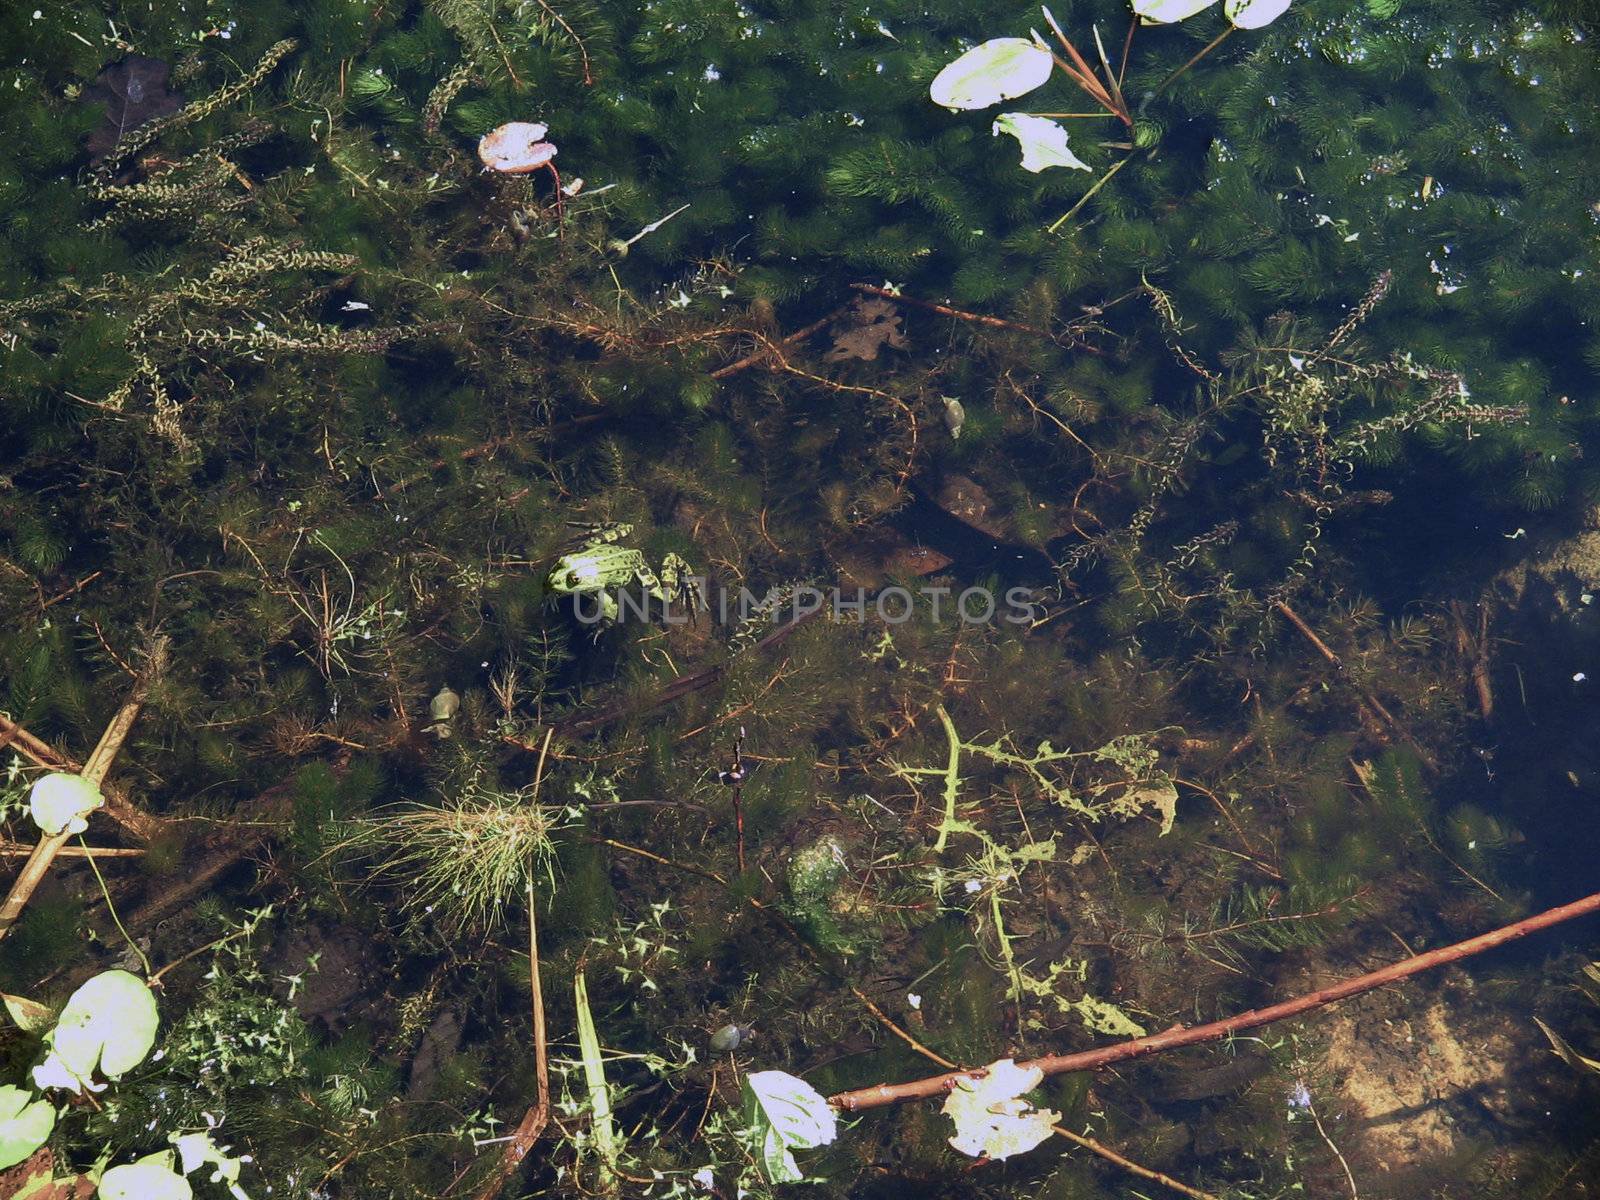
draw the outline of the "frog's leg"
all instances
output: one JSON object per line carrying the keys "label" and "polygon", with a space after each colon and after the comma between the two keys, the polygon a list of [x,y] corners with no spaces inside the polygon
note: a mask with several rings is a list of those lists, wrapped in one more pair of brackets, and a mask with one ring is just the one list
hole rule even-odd
{"label": "frog's leg", "polygon": [[673,599],[684,604],[692,615],[698,609],[710,611],[700,582],[696,579],[693,567],[679,555],[669,553],[662,560],[661,577],[663,586]]}
{"label": "frog's leg", "polygon": [[619,608],[616,600],[608,589],[602,589],[597,592],[600,620],[597,625],[601,629],[608,628],[616,623],[619,615]]}
{"label": "frog's leg", "polygon": [[574,528],[582,531],[581,544],[588,546],[597,546],[617,543],[632,533],[634,526],[626,523],[595,523],[567,522]]}

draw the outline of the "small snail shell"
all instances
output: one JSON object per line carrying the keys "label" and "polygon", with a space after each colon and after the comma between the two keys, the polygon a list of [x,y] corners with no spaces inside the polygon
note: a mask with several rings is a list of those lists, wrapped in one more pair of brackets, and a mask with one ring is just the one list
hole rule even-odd
{"label": "small snail shell", "polygon": [[729,1023],[715,1031],[710,1038],[710,1048],[717,1053],[731,1052],[754,1037],[752,1026],[748,1024]]}
{"label": "small snail shell", "polygon": [[948,431],[953,440],[959,439],[966,417],[963,405],[958,399],[951,397],[942,397],[944,404],[943,416]]}

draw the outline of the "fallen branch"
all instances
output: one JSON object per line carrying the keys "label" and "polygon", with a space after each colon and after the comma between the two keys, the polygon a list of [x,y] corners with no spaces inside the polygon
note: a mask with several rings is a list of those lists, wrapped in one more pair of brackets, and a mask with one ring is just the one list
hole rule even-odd
{"label": "fallen branch", "polygon": [[[84,769],[77,761],[61,753],[17,723],[0,714],[0,748],[10,745],[35,764],[48,770],[82,774]],[[144,811],[131,803],[122,789],[114,786],[102,785],[106,803],[103,811],[131,837],[142,842],[150,842],[165,824],[161,819]]]}
{"label": "fallen branch", "polygon": [[[1269,1006],[1198,1026],[1176,1025],[1160,1033],[1074,1054],[1046,1056],[1018,1064],[1023,1069],[1038,1067],[1046,1076],[1090,1070],[1176,1048],[1218,1040],[1239,1032],[1293,1017],[1475,955],[1574,918],[1600,912],[1600,892],[1457,943],[1420,954],[1372,972]],[[953,1089],[958,1081],[982,1079],[983,1070],[947,1073],[898,1084],[883,1084],[836,1094],[828,1099],[834,1107],[850,1112],[941,1096]]]}
{"label": "fallen branch", "polygon": [[[98,789],[130,731],[154,683],[167,664],[167,640],[158,637],[150,647],[145,665],[130,695],[105,728],[97,745],[79,774]],[[0,907],[0,939],[4,938],[19,920],[27,903],[68,841],[75,833],[70,824],[57,834],[43,834],[17,876]]]}

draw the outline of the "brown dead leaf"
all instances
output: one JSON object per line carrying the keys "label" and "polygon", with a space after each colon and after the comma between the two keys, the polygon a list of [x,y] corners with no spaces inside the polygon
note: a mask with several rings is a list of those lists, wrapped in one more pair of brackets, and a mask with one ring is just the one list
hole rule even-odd
{"label": "brown dead leaf", "polygon": [[826,361],[834,362],[852,358],[867,361],[877,360],[879,349],[886,345],[895,349],[905,349],[909,344],[900,327],[902,317],[894,303],[883,297],[863,297],[854,299],[850,312],[833,326],[833,346],[824,357]]}

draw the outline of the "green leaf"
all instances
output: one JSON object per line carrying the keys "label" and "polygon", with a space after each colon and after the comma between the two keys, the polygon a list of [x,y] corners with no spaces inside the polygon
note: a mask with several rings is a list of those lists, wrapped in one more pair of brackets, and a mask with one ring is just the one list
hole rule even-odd
{"label": "green leaf", "polygon": [[1035,174],[1051,167],[1064,167],[1088,171],[1090,167],[1076,156],[1069,148],[1067,129],[1055,120],[1021,113],[1004,113],[993,123],[992,132],[995,137],[1005,132],[1015,137],[1022,148],[1021,167]]}
{"label": "green leaf", "polygon": [[771,1070],[745,1075],[743,1086],[747,1122],[761,1142],[760,1165],[764,1178],[771,1183],[800,1182],[805,1178],[791,1153],[792,1149],[807,1149],[831,1143],[837,1135],[836,1117],[825,1098],[805,1081],[781,1071]]}
{"label": "green leaf", "polygon": [[1193,16],[1214,4],[1216,0],[1133,0],[1132,5],[1134,12],[1143,19],[1144,23],[1175,23]]}
{"label": "green leaf", "polygon": [[949,1140],[954,1149],[970,1156],[998,1160],[1031,1150],[1052,1135],[1052,1127],[1062,1116],[1053,1110],[1039,1110],[1021,1096],[1041,1083],[1044,1073],[1037,1067],[1021,1069],[1009,1058],[989,1064],[982,1079],[959,1078],[941,1110],[955,1122],[956,1132]]}
{"label": "green leaf", "polygon": [[973,48],[945,67],[935,78],[930,88],[930,95],[934,102],[953,110],[978,109],[1031,92],[1048,80],[1054,66],[1050,53],[1030,40],[1019,38],[996,38]]}
{"label": "green leaf", "polygon": [[60,772],[55,772],[42,777],[35,782],[30,793],[30,812],[37,826],[47,835],[57,835],[63,832],[78,833],[87,828],[86,815],[104,804],[104,798],[98,786],[79,775]]}
{"label": "green leaf", "polygon": [[49,1139],[56,1120],[56,1110],[49,1102],[42,1099],[30,1101],[30,1092],[8,1084],[0,1088],[0,1171],[25,1160]]}
{"label": "green leaf", "polygon": [[1251,30],[1261,28],[1276,20],[1289,8],[1291,0],[1225,0],[1224,7],[1225,15],[1232,24],[1241,29]]}
{"label": "green leaf", "polygon": [[63,1087],[77,1092],[90,1084],[97,1065],[106,1078],[117,1078],[144,1060],[154,1043],[159,1017],[154,997],[148,985],[127,971],[113,970],[96,975],[71,995],[53,1032],[47,1038],[52,1050],[43,1064],[34,1070],[34,1081],[38,1087]]}
{"label": "green leaf", "polygon": [[597,1148],[608,1172],[617,1160],[619,1149],[612,1118],[612,1108],[597,1031],[589,1004],[585,976],[579,971],[574,979],[574,994],[580,1055],[591,1108],[591,1131]]}
{"label": "green leaf", "polygon": [[55,1022],[55,1015],[48,1006],[26,998],[0,992],[0,1000],[16,1025],[27,1033],[41,1033],[49,1029]]}
{"label": "green leaf", "polygon": [[133,1163],[112,1168],[102,1177],[97,1194],[100,1200],[192,1200],[193,1191],[186,1179],[171,1169],[172,1156],[170,1152],[160,1152]]}

